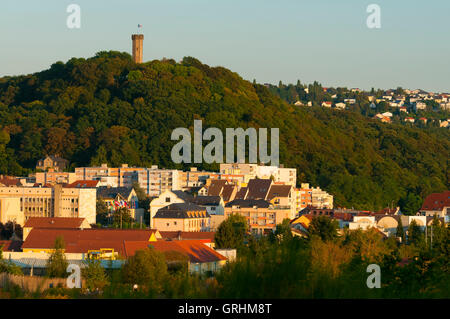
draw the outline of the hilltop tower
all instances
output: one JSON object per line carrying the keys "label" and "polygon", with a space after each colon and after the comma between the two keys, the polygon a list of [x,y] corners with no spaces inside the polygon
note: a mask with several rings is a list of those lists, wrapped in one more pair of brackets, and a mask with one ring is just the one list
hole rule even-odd
{"label": "hilltop tower", "polygon": [[136,63],[142,63],[143,61],[143,43],[144,35],[142,34],[133,34],[132,37],[132,53],[133,61]]}

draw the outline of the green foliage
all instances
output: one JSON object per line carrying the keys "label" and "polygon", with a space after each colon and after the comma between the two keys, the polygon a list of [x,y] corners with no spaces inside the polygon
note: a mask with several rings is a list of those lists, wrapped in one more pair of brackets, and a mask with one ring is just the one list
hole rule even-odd
{"label": "green foliage", "polygon": [[128,208],[124,207],[121,207],[117,209],[112,213],[114,227],[119,228],[130,228],[133,221],[133,219],[130,212]]}
{"label": "green foliage", "polygon": [[134,285],[135,284],[142,286],[157,295],[162,292],[164,283],[168,275],[166,262],[163,254],[151,248],[136,251],[135,255],[129,258],[122,269],[122,274],[123,282]]}
{"label": "green foliage", "polygon": [[107,226],[108,225],[110,220],[109,216],[110,212],[104,200],[101,199],[97,199],[96,204],[96,222],[103,226]]}
{"label": "green foliage", "polygon": [[404,197],[400,199],[399,203],[401,210],[402,214],[411,216],[416,214],[418,212],[422,205],[423,200],[420,196],[411,192],[407,192],[409,193]]}
{"label": "green foliage", "polygon": [[108,283],[106,273],[99,260],[92,260],[88,259],[90,260],[85,261],[86,267],[82,269],[82,276],[86,282],[86,287],[91,291],[98,289],[102,290]]}
{"label": "green foliage", "polygon": [[1,257],[0,259],[0,273],[6,273],[14,275],[23,275],[22,269],[18,266],[10,261],[4,260]]}
{"label": "green foliage", "polygon": [[64,252],[65,247],[65,243],[63,237],[57,237],[55,241],[54,248],[53,252],[50,255],[47,261],[46,270],[46,275],[51,278],[64,278],[68,276],[67,270],[68,264],[67,259]]}
{"label": "green foliage", "polygon": [[335,239],[338,235],[337,231],[339,227],[337,221],[326,216],[318,216],[313,218],[308,228],[308,237],[319,236],[323,241],[327,241]]}
{"label": "green foliage", "polygon": [[424,235],[420,227],[421,226],[418,226],[416,221],[414,220],[412,220],[408,228],[408,242],[409,244],[418,245],[422,244],[424,241]]}
{"label": "green foliage", "polygon": [[245,217],[238,214],[232,214],[225,220],[220,224],[215,235],[215,244],[217,248],[238,248],[242,246],[248,226]]}

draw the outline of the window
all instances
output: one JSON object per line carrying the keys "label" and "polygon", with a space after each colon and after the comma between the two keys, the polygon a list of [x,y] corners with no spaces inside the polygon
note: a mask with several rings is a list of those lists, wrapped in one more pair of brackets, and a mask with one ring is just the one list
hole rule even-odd
{"label": "window", "polygon": [[166,203],[170,202],[170,197],[166,197],[165,201]]}

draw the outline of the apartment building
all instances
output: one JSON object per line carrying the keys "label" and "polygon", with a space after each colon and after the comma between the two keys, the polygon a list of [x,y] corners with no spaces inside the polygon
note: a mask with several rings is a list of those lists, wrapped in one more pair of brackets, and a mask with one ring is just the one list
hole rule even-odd
{"label": "apartment building", "polygon": [[180,184],[180,171],[176,170],[160,169],[155,165],[149,168],[128,167],[128,164],[122,164],[122,166],[117,168],[111,168],[106,165],[108,164],[103,164],[99,167],[84,167],[76,168],[75,172],[78,180],[100,180],[103,185],[107,185],[115,187],[132,187],[134,183],[138,183],[141,188],[145,191],[148,196],[155,197],[167,190],[177,190],[181,189]]}
{"label": "apartment building", "polygon": [[248,179],[258,178],[263,179],[273,179],[274,182],[282,182],[289,185],[296,187],[297,170],[294,168],[286,168],[274,166],[266,166],[254,164],[240,163],[221,163],[220,166],[220,174],[243,175],[248,175]]}
{"label": "apartment building", "polygon": [[42,185],[49,184],[69,184],[74,182],[78,179],[76,173],[70,172],[62,172],[54,171],[53,169],[49,169],[48,172],[36,172],[35,177],[36,178],[35,182]]}
{"label": "apartment building", "polygon": [[252,200],[238,199],[226,204],[225,208],[224,217],[227,218],[232,214],[238,214],[246,218],[250,232],[254,234],[267,234],[275,230],[277,224],[281,224],[283,220],[290,217],[291,210],[287,208],[279,206],[276,206],[264,200]]}
{"label": "apartment building", "polygon": [[160,169],[155,165],[150,168],[146,168],[137,172],[137,181],[140,187],[145,191],[148,196],[152,197],[156,197],[168,190],[181,190],[180,181],[180,171],[176,170]]}
{"label": "apartment building", "polygon": [[[24,221],[31,217],[72,217],[85,218],[90,224],[96,222],[96,188],[66,188],[59,184],[52,187],[0,187],[0,201],[3,203],[10,203],[10,205],[0,211],[2,221],[7,216],[23,216]],[[16,220],[19,222],[20,217]]]}

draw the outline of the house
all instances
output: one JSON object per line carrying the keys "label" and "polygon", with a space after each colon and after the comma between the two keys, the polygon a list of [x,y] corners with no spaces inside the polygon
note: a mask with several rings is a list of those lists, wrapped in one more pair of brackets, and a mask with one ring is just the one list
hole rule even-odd
{"label": "house", "polygon": [[426,197],[420,210],[420,214],[424,216],[434,216],[435,214],[439,217],[444,217],[450,215],[450,191],[446,191],[441,193],[432,193]]}
{"label": "house", "polygon": [[419,121],[423,122],[425,125],[428,121],[427,118],[422,117],[418,119],[420,120]]}
{"label": "house", "polygon": [[200,206],[206,208],[206,211],[211,215],[223,215],[224,213],[224,207],[225,205],[223,200],[222,197],[218,196],[198,196],[189,201],[192,203]]}
{"label": "house", "polygon": [[411,117],[407,117],[403,120],[406,122],[414,123],[415,121],[415,119]]}
{"label": "house", "polygon": [[68,166],[68,161],[56,155],[50,155],[37,161],[36,168],[36,170],[40,170],[45,171],[48,169],[52,169],[53,171],[60,172],[65,170]]}
{"label": "house", "polygon": [[297,101],[293,104],[296,106],[304,106],[304,105],[301,101]]}
{"label": "house", "polygon": [[30,217],[25,223],[23,227],[23,240],[26,240],[27,236],[28,236],[32,229],[44,228],[49,229],[90,229],[91,227],[85,218],[80,218],[58,217]]}
{"label": "house", "polygon": [[153,227],[153,219],[159,209],[163,208],[175,203],[184,203],[189,202],[194,198],[189,194],[183,191],[166,190],[157,197],[153,199],[150,203],[150,226]]}
{"label": "house", "polygon": [[346,104],[344,103],[336,103],[335,106],[337,109],[344,109],[346,108]]}
{"label": "house", "polygon": [[407,111],[407,107],[403,106],[402,105],[399,109],[401,113],[402,112],[409,113]]}
{"label": "house", "polygon": [[18,178],[6,176],[0,178],[0,187],[16,187],[23,186],[21,182]]}
{"label": "house", "polygon": [[332,104],[332,102],[331,102],[326,101],[322,102],[321,106],[324,107],[326,107],[331,108]]}
{"label": "house", "polygon": [[153,219],[153,226],[160,231],[189,231],[193,232],[204,231],[210,231],[210,216],[207,212],[206,208],[190,203],[175,203],[158,210]]}
{"label": "house", "polygon": [[426,109],[427,106],[426,103],[418,101],[414,103],[413,106],[414,111],[417,112],[418,110],[422,110]]}
{"label": "house", "polygon": [[227,258],[198,240],[183,240],[179,241],[158,241],[154,242],[138,241],[124,241],[125,255],[127,258],[134,255],[136,251],[150,248],[160,252],[166,253],[174,251],[180,253],[188,258],[188,269],[190,273],[196,273],[201,274],[206,272],[210,272],[214,273],[224,266],[227,261]]}

